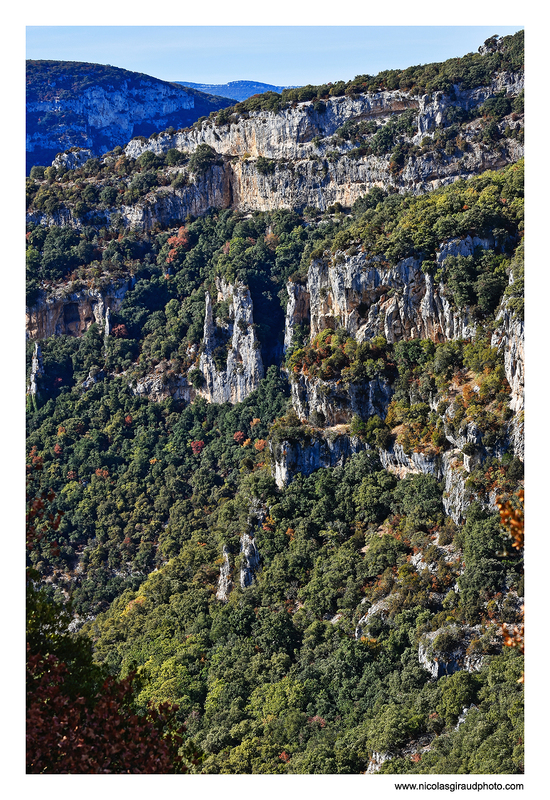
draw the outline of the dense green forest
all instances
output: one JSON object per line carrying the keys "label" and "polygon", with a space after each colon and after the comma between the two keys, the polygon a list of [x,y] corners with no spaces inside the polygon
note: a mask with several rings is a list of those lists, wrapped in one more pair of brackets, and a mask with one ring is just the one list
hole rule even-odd
{"label": "dense green forest", "polygon": [[[504,352],[491,340],[504,315],[523,321],[523,161],[450,183],[422,196],[375,187],[351,206],[256,212],[212,208],[205,214],[142,230],[125,227],[117,210],[171,179],[165,167],[181,164],[205,173],[213,167],[209,152],[152,154],[129,160],[120,149],[75,170],[35,167],[27,182],[29,211],[74,208],[78,225],[27,224],[27,304],[32,311],[54,297],[129,286],[106,327],[95,319],[81,335],[52,335],[39,342],[41,370],[36,374],[37,342],[27,342],[27,380],[37,387],[27,394],[29,701],[40,734],[48,737],[40,691],[81,703],[85,730],[97,731],[97,696],[119,714],[135,743],[156,740],[160,760],[140,765],[138,755],[111,750],[112,772],[177,771],[206,774],[355,774],[378,768],[380,773],[511,774],[523,773],[523,654],[511,633],[523,624],[523,537],[512,535],[522,517],[523,460],[516,450]],[[311,335],[307,320],[294,326],[291,344],[282,352],[289,285],[306,288],[312,265],[343,265],[360,253],[383,273],[412,258],[430,285],[439,286],[452,315],[466,313],[476,333],[464,338],[357,339],[341,323]],[[217,291],[222,284],[247,287],[253,308],[253,328],[264,371],[255,389],[240,403],[206,402],[203,370],[206,298],[212,298],[215,369],[227,369],[233,304]],[[476,86],[497,70],[518,68],[518,37],[461,60],[363,78],[342,86],[342,93],[397,87],[420,91]],[[356,412],[348,423],[331,429],[321,415],[299,416],[293,396],[298,381],[352,394],[374,384],[389,388],[384,413]],[[289,448],[307,452],[339,437],[355,443],[354,455],[338,465],[293,474],[286,483],[276,482],[275,467]],[[398,450],[412,458],[452,459],[469,499],[461,513],[451,513],[449,493],[436,470],[385,469],[383,460]],[[79,771],[68,755],[47,761],[33,751],[34,772]],[[469,255],[437,256],[450,241],[469,238],[477,244]],[[158,376],[166,395],[157,401],[136,388],[152,375]],[[484,108],[485,119],[519,112],[504,98]],[[322,99],[324,87],[306,95],[295,89],[283,92],[282,101]],[[103,771],[91,744],[87,771]],[[391,141],[381,152],[394,152],[400,133],[392,122]],[[346,142],[366,132],[349,128],[340,137]],[[170,388],[183,383],[193,395],[183,398]]]}
{"label": "dense green forest", "polygon": [[[313,253],[365,243],[375,253],[383,241],[388,261],[419,252],[428,265],[440,230],[483,232],[487,224],[503,230],[500,252],[485,252],[466,264],[449,264],[447,278],[457,307],[467,299],[486,321],[507,290],[512,305],[519,300],[507,286],[511,263],[520,264],[522,217],[521,168],[517,166],[416,199],[380,193],[342,220],[337,212],[318,228],[292,212],[257,214],[247,220],[232,212],[213,213],[187,224],[183,246],[169,245],[177,230],[142,236],[35,228],[27,236],[32,260],[28,278],[60,277],[78,262],[78,249],[98,256],[110,279],[139,262],[135,283],[112,322],[122,333],[105,340],[94,324],[81,338],[62,336],[43,341],[43,399],[28,415],[30,454],[43,460],[39,486],[52,488],[62,521],[31,550],[30,561],[45,579],[55,603],[69,596],[94,645],[95,658],[121,677],[137,665],[143,683],[139,703],[171,701],[205,756],[199,770],[207,772],[363,772],[370,755],[437,732],[437,745],[422,762],[388,762],[394,768],[432,771],[513,772],[520,771],[520,658],[514,653],[495,655],[497,622],[517,623],[520,615],[510,592],[522,593],[521,561],[509,555],[497,514],[472,504],[463,528],[444,515],[439,482],[426,474],[400,479],[382,469],[374,450],[361,453],[342,468],[321,470],[278,491],[270,472],[268,441],[304,437],[308,432],[290,410],[288,380],[273,364],[255,392],[237,406],[208,404],[200,398],[187,407],[170,398],[157,404],[133,394],[132,383],[165,358],[175,373],[195,368],[188,351],[202,336],[205,288],[218,275],[250,285],[260,337],[265,349],[280,327],[283,311],[273,288],[302,273]],[[440,416],[427,405],[435,390],[443,403],[452,375],[461,369],[480,376],[480,392],[471,393],[452,419],[456,426],[475,417],[489,445],[503,435],[508,417],[501,358],[480,331],[479,341],[437,344],[418,340],[389,345],[385,340],[358,347],[346,333],[326,335],[287,353],[288,370],[309,368],[337,380],[347,371],[355,381],[382,369],[393,379],[395,390],[387,418],[354,421],[354,430],[375,448],[396,437],[410,452],[418,443],[444,449]],[[459,625],[478,626],[470,651],[493,656],[479,673],[457,673],[434,684],[418,663],[418,643],[423,634]],[[261,558],[261,571],[245,590],[236,582],[226,604],[215,598],[223,545],[239,556],[239,535],[253,528]],[[481,496],[495,486],[511,495],[522,476],[522,463],[511,454],[486,460],[469,478]],[[354,632],[364,609],[387,597],[390,611],[356,639]],[[472,703],[479,710],[455,733],[457,714]],[[413,553],[421,553],[425,568],[418,573],[409,563]],[[92,261],[79,267],[84,277],[95,268]],[[481,734],[486,742],[481,750],[470,746]],[[85,389],[81,385],[90,374],[99,378]],[[250,508],[266,511],[254,521]]]}

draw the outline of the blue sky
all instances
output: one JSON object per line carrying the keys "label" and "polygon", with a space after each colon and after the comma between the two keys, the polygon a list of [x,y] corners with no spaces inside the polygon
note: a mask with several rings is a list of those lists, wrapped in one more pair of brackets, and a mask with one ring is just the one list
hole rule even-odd
{"label": "blue sky", "polygon": [[140,72],[166,80],[186,80],[194,82],[219,83],[240,79],[261,81],[277,85],[299,85],[349,79],[364,73],[375,74],[385,68],[399,68],[443,60],[475,51],[491,34],[506,35],[519,30],[523,26],[484,25],[478,26],[150,26],[26,26],[26,57],[32,59],[70,60],[107,64]]}

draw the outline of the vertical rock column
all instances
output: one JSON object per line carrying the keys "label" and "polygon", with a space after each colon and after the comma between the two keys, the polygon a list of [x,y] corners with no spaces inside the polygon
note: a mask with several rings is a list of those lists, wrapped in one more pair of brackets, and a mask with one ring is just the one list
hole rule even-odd
{"label": "vertical rock column", "polygon": [[218,589],[215,597],[223,602],[227,602],[229,593],[232,587],[231,574],[231,569],[229,557],[230,550],[225,544],[223,547],[223,554],[224,560],[220,568],[220,573],[218,581]]}
{"label": "vertical rock column", "polygon": [[251,534],[245,533],[241,537],[241,551],[242,557],[240,573],[240,583],[242,588],[246,588],[252,584],[254,577],[254,573],[258,568],[260,564],[260,557],[254,537]]}
{"label": "vertical rock column", "polygon": [[218,281],[218,300],[230,300],[229,310],[230,320],[226,327],[226,332],[230,337],[227,343],[227,358],[225,370],[218,370],[213,357],[213,352],[218,344],[213,316],[212,302],[208,291],[206,295],[206,311],[205,316],[203,350],[200,361],[200,367],[205,379],[205,386],[200,392],[209,402],[222,403],[226,402],[235,403],[243,401],[250,393],[256,389],[264,373],[259,344],[253,324],[253,307],[249,289],[245,286],[227,284],[223,281]]}
{"label": "vertical rock column", "polygon": [[27,393],[31,398],[37,400],[40,394],[38,384],[38,383],[44,372],[41,350],[39,344],[35,343],[31,369],[30,380]]}

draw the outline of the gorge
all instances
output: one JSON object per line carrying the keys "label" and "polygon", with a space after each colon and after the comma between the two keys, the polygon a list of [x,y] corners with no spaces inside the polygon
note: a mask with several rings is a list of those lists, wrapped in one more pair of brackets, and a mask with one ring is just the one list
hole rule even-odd
{"label": "gorge", "polygon": [[[28,565],[46,600],[60,609],[71,597],[71,641],[86,642],[95,669],[120,681],[137,669],[136,710],[170,702],[188,747],[187,770],[203,774],[518,773],[523,772],[522,646],[516,634],[523,624],[522,539],[512,537],[509,519],[522,519],[524,442],[523,34],[486,41],[478,52],[445,62],[320,86],[291,87],[211,109],[208,116],[168,129],[172,115],[189,109],[182,93],[127,74],[123,100],[91,82],[77,109],[69,88],[61,100],[77,114],[91,98],[103,108],[90,139],[68,122],[48,165],[33,164],[27,182],[27,425],[31,498],[42,496],[57,525],[41,527],[29,546]],[[164,129],[135,136],[135,126],[155,117]],[[54,141],[32,135],[31,150],[47,153]],[[37,99],[30,97],[29,115],[43,111]],[[54,61],[60,88],[64,70]]]}

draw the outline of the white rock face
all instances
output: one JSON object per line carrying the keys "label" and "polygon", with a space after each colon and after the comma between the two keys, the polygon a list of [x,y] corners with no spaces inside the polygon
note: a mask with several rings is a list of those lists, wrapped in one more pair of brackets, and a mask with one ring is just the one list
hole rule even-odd
{"label": "white rock face", "polygon": [[342,424],[349,424],[355,414],[365,419],[376,414],[383,420],[386,416],[389,403],[393,392],[389,383],[381,377],[359,383],[338,383],[319,380],[302,374],[292,377],[291,387],[293,407],[300,419],[305,419],[317,424],[333,427]]}
{"label": "white rock face", "polygon": [[[166,187],[149,195],[146,204],[140,202],[132,213],[134,226],[148,229],[158,222],[165,223],[171,219],[185,219],[187,214],[199,214],[212,207],[231,207],[247,212],[313,206],[323,210],[337,201],[347,208],[374,186],[395,187],[401,192],[422,193],[487,169],[495,169],[522,158],[523,146],[513,139],[505,139],[501,147],[488,150],[475,139],[475,129],[463,131],[470,146],[465,154],[420,153],[405,163],[399,176],[390,171],[390,155],[348,156],[355,145],[333,136],[344,123],[375,121],[385,123],[391,116],[411,110],[418,112],[416,132],[409,141],[418,145],[430,129],[441,120],[450,105],[471,109],[502,88],[513,97],[523,89],[523,75],[502,75],[490,86],[466,92],[457,91],[457,97],[452,99],[441,94],[414,96],[400,90],[333,98],[323,101],[324,111],[315,110],[316,102],[302,102],[279,112],[259,111],[242,116],[235,122],[219,126],[209,120],[201,126],[172,133],[162,133],[145,141],[140,138],[131,140],[124,150],[128,157],[137,158],[146,151],[162,154],[173,148],[191,154],[200,145],[210,145],[223,159],[222,174],[213,185],[193,186],[177,189]],[[265,175],[257,169],[256,160],[259,156],[273,160],[274,173]]]}
{"label": "white rock face", "polygon": [[206,292],[206,311],[204,329],[203,352],[200,359],[200,367],[205,379],[205,386],[198,392],[210,402],[221,403],[236,403],[245,399],[258,385],[264,374],[259,342],[255,334],[252,302],[248,288],[242,285],[233,285],[217,280],[218,301],[228,301],[230,321],[225,327],[223,336],[227,339],[227,359],[225,369],[218,371],[213,354],[215,349],[220,346],[220,336],[217,332],[213,316],[210,295]]}
{"label": "white rock face", "polygon": [[[393,116],[411,110],[417,113],[417,129],[409,142],[418,145],[442,118],[450,105],[470,109],[501,89],[514,97],[523,89],[523,75],[501,75],[489,86],[466,92],[457,91],[457,97],[452,99],[441,94],[414,96],[400,90],[333,98],[323,101],[324,111],[314,102],[302,102],[279,112],[259,111],[242,116],[235,122],[219,126],[209,120],[201,126],[157,134],[148,139],[134,138],[125,147],[126,156],[137,158],[147,150],[161,155],[173,147],[189,155],[200,145],[209,145],[219,154],[221,161],[202,176],[192,175],[186,167],[172,168],[174,176],[180,171],[186,175],[187,185],[180,188],[166,186],[153,190],[133,206],[121,208],[122,219],[132,228],[144,230],[205,213],[209,208],[231,208],[246,212],[313,206],[323,210],[336,203],[348,207],[374,187],[394,188],[398,191],[420,194],[488,169],[498,169],[523,157],[523,146],[514,139],[505,138],[500,146],[488,149],[476,139],[475,125],[462,131],[469,148],[465,153],[421,152],[407,160],[399,174],[390,169],[391,156],[349,154],[356,145],[334,135],[344,123],[385,122]],[[164,115],[168,118],[182,97],[174,98],[167,89],[145,87],[132,98],[129,92],[108,93],[96,87],[73,104],[75,113],[88,114],[89,120],[80,131],[67,130],[65,146],[93,147],[94,124],[101,125],[101,133],[118,144],[122,131],[128,140],[134,125],[146,120],[157,110],[156,127]],[[59,148],[59,141],[42,141],[39,134],[32,134],[28,149]],[[256,167],[259,156],[272,159],[273,174],[264,174]],[[81,223],[69,213],[67,221],[57,212],[54,220],[77,227]],[[35,213],[32,221],[47,225],[47,214]],[[131,115],[126,109],[129,103],[132,107]]]}
{"label": "white rock face", "polygon": [[[150,230],[158,224],[166,225],[175,220],[184,221],[189,214],[197,216],[212,208],[230,208],[244,212],[270,211],[282,208],[297,209],[313,206],[323,211],[336,202],[347,208],[374,187],[395,187],[398,191],[419,194],[476,174],[483,169],[498,169],[522,157],[524,150],[513,140],[506,140],[501,150],[482,152],[476,144],[466,158],[450,156],[435,161],[430,154],[420,155],[396,177],[390,172],[390,156],[367,156],[360,158],[350,158],[344,152],[336,161],[306,157],[299,160],[276,162],[274,173],[266,175],[259,172],[255,160],[242,160],[224,156],[222,164],[212,166],[203,177],[192,175],[184,166],[173,171],[186,174],[188,184],[182,188],[167,186],[153,190],[131,207],[123,206],[120,211],[126,224],[137,230]],[[39,221],[44,215],[35,214],[32,219]],[[152,139],[153,144],[144,148],[157,151]],[[143,151],[140,141],[135,153]],[[214,142],[214,149],[219,149],[220,143]],[[75,219],[71,224],[79,225]]]}
{"label": "white rock face", "polygon": [[128,156],[136,158],[147,149],[162,154],[173,148],[192,153],[200,144],[208,144],[222,154],[242,156],[248,154],[253,157],[263,156],[273,159],[287,158],[296,160],[318,152],[320,148],[311,141],[319,135],[322,139],[332,136],[346,121],[384,121],[394,114],[412,109],[418,112],[418,127],[416,138],[420,139],[436,123],[441,121],[446,107],[451,104],[468,109],[480,103],[502,88],[509,95],[518,95],[524,87],[523,76],[502,73],[490,86],[457,93],[457,98],[451,101],[440,92],[433,95],[415,96],[400,90],[330,98],[322,102],[325,110],[315,110],[313,101],[302,102],[279,112],[262,111],[250,112],[247,117],[241,116],[236,122],[222,126],[209,122],[198,128],[188,129],[171,134],[165,133],[144,142],[137,140],[130,141],[125,150]]}
{"label": "white rock face", "polygon": [[38,384],[44,373],[43,363],[41,350],[39,345],[36,341],[34,348],[34,351],[32,359],[30,379],[29,385],[27,393],[33,397],[39,396],[39,388]]}
{"label": "white rock face", "polygon": [[289,281],[286,286],[288,297],[288,301],[286,310],[285,323],[284,343],[283,348],[285,353],[291,345],[295,327],[305,322],[309,323],[309,317],[310,313],[309,304],[309,294],[304,286],[300,284]]}
{"label": "white rock face", "polygon": [[345,431],[335,428],[321,431],[307,444],[297,442],[283,441],[279,446],[269,442],[271,457],[271,471],[276,483],[279,488],[286,486],[293,476],[299,472],[306,477],[321,467],[330,467],[343,466],[347,460],[357,453],[368,448],[358,437],[349,437]]}
{"label": "white rock face", "polygon": [[[362,342],[381,334],[390,342],[415,338],[426,338],[438,342],[475,335],[475,324],[468,309],[459,312],[454,310],[446,296],[443,285],[434,285],[432,276],[422,273],[418,259],[408,258],[389,268],[383,266],[379,257],[369,258],[363,252],[353,256],[337,252],[329,263],[321,259],[313,261],[309,269],[306,289],[309,300],[309,317],[312,337],[325,328],[344,327],[357,341]],[[472,255],[476,247],[489,248],[495,246],[492,241],[468,237],[450,240],[435,254],[439,266],[451,255]],[[299,296],[304,290],[290,287],[286,291]],[[289,320],[286,337],[291,336]]]}
{"label": "white rock face", "polygon": [[[479,638],[481,626],[470,627],[464,626],[457,627],[453,628],[449,627],[441,628],[425,635],[419,645],[418,656],[419,664],[435,679],[462,670],[472,672],[481,670],[484,660],[482,655],[470,655],[466,653],[468,645],[473,638]],[[455,633],[456,644],[452,650],[444,651],[434,650],[433,644],[438,635],[442,633]]]}
{"label": "white rock face", "polygon": [[184,221],[188,215],[199,216],[203,214],[210,208],[227,208],[233,205],[232,173],[225,165],[214,165],[203,175],[188,175],[188,185],[179,189],[168,186],[149,193],[134,205],[121,207],[120,212],[125,224],[134,230],[150,230],[159,223],[163,225],[173,224],[174,220]]}
{"label": "white rock face", "polygon": [[[469,309],[454,310],[446,296],[443,284],[435,285],[432,276],[422,273],[418,259],[408,258],[389,268],[384,267],[378,257],[369,259],[362,253],[351,255],[336,252],[331,260],[317,259],[310,264],[306,284],[287,283],[288,302],[285,324],[285,348],[290,347],[296,325],[309,325],[311,339],[324,329],[345,328],[350,336],[361,342],[382,334],[389,342],[417,338],[431,339],[435,343],[475,337],[476,325]],[[439,455],[413,452],[407,455],[398,444],[387,450],[378,450],[383,467],[403,477],[408,474],[430,474],[444,482],[443,500],[445,511],[458,525],[474,495],[466,487],[466,478],[485,453],[480,432],[473,422],[459,435],[455,434],[445,420],[444,432],[452,448]],[[393,389],[385,380],[371,381],[369,385],[348,385],[344,382],[324,381],[302,374],[290,374],[293,407],[299,418],[318,426],[332,426],[350,422],[354,414],[366,419],[375,413],[384,419]],[[516,413],[509,426],[515,454],[523,459],[523,323],[505,309],[499,313],[499,324],[492,338],[492,346],[504,349],[507,379],[512,387],[512,409]],[[495,246],[493,240],[468,237],[445,242],[435,256],[440,268],[449,256],[471,256],[477,246],[487,250]],[[275,459],[274,472],[280,485],[286,484],[293,468],[310,470],[317,457],[314,446],[306,444],[302,456],[296,453],[297,444],[292,447],[292,464]],[[461,452],[466,443],[475,444],[478,450],[474,455],[465,455]],[[495,496],[479,500],[492,510],[496,510]],[[503,455],[498,447],[486,451],[490,455]]]}
{"label": "white rock face", "polygon": [[316,149],[311,140],[316,136],[329,137],[349,119],[372,119],[389,117],[393,113],[411,108],[416,109],[419,105],[419,99],[409,97],[405,92],[395,91],[355,97],[335,97],[324,101],[325,111],[315,111],[313,102],[298,103],[295,108],[289,108],[279,112],[262,111],[250,112],[247,118],[241,117],[237,122],[218,127],[212,123],[188,130],[179,131],[171,135],[162,133],[158,138],[144,142],[137,140],[130,141],[124,151],[132,158],[137,158],[147,148],[159,154],[175,147],[185,152],[192,152],[201,144],[208,144],[223,153],[230,155],[243,155],[247,153],[253,157],[286,158],[297,159]]}
{"label": "white rock face", "polygon": [[376,774],[380,769],[383,764],[387,761],[392,760],[393,756],[392,754],[388,753],[373,752],[369,761],[365,774]]}
{"label": "white rock face", "polygon": [[220,568],[220,573],[218,581],[218,588],[216,593],[216,597],[223,602],[227,602],[232,586],[231,575],[231,567],[229,557],[229,549],[225,544],[223,547],[223,556],[224,560]]}
{"label": "white rock face", "polygon": [[260,565],[260,556],[256,544],[255,539],[250,533],[244,533],[241,537],[241,557],[242,555],[240,574],[240,582],[241,588],[245,588],[251,585],[254,579],[254,575]]}
{"label": "white rock face", "polygon": [[178,374],[171,374],[167,371],[167,367],[166,363],[162,362],[156,366],[154,371],[139,380],[132,386],[132,390],[135,395],[146,398],[154,402],[160,402],[170,397],[184,402],[187,404],[192,403],[196,395],[196,391],[193,386],[189,384],[186,375]]}
{"label": "white rock face", "polygon": [[503,308],[498,316],[498,326],[492,335],[491,346],[496,347],[504,352],[504,363],[507,380],[511,388],[511,398],[510,407],[515,413],[512,423],[511,437],[513,442],[515,455],[522,460],[524,459],[524,377],[525,365],[524,342],[524,322],[507,309]]}
{"label": "white rock face", "polygon": [[53,161],[51,166],[58,167],[62,166],[68,169],[75,169],[81,166],[94,156],[91,149],[87,148],[74,148],[63,153],[59,153]]}

